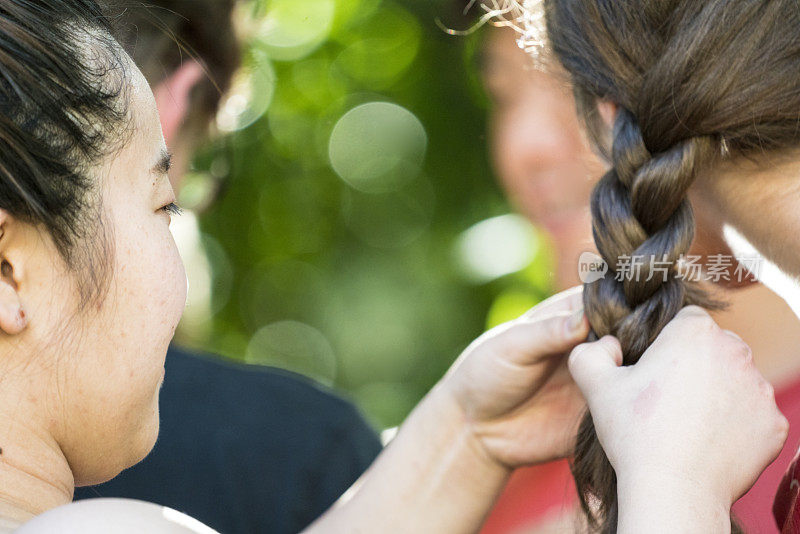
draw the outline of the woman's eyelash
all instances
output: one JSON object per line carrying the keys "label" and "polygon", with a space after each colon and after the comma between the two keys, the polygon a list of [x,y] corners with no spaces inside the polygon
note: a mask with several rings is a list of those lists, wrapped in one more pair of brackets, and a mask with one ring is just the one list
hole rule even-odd
{"label": "woman's eyelash", "polygon": [[183,213],[183,209],[174,202],[160,208],[169,214],[178,216]]}

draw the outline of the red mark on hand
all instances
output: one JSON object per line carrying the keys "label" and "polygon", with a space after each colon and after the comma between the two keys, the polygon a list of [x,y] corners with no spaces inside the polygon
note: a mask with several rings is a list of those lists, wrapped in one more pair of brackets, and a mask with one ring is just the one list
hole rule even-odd
{"label": "red mark on hand", "polygon": [[634,401],[633,411],[638,417],[646,418],[652,413],[654,405],[661,395],[660,390],[655,381],[651,381],[649,385],[640,392]]}

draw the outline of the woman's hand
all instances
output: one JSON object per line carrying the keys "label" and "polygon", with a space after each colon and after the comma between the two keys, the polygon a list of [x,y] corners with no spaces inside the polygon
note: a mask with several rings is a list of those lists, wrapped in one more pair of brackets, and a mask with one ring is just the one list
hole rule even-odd
{"label": "woman's hand", "polygon": [[511,468],[522,465],[544,462],[567,456],[573,449],[576,429],[586,405],[567,368],[567,354],[586,338],[590,328],[583,314],[582,288],[578,287],[548,299],[519,318],[494,328],[479,338],[467,348],[439,385],[440,392],[451,396],[462,412],[469,432],[492,459],[502,465]]}
{"label": "woman's hand", "polygon": [[749,489],[763,470],[780,452],[788,432],[788,422],[777,409],[772,388],[755,368],[749,347],[735,334],[721,329],[703,309],[692,306],[683,309],[666,327],[636,365],[620,368],[622,357],[617,339],[609,337],[577,347],[570,356],[570,370],[586,396],[600,441],[617,473],[620,513],[619,532],[655,532],[653,525],[662,525],[665,532],[685,531],[707,532],[730,528],[728,516],[731,504]]}

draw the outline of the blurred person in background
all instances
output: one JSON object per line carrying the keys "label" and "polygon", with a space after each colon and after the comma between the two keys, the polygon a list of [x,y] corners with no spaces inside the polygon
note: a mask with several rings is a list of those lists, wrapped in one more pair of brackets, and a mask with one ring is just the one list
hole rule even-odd
{"label": "blurred person in background", "polygon": [[[166,378],[160,395],[161,431],[154,451],[142,462],[103,485],[76,489],[76,499],[99,497],[127,497],[165,505],[188,514],[224,533],[297,533],[328,508],[358,478],[382,449],[377,436],[352,404],[304,377],[274,368],[241,365],[210,355],[196,354],[172,345],[166,359]],[[198,144],[205,140],[218,104],[239,63],[239,49],[231,19],[234,0],[150,0],[148,11],[130,10],[122,25],[122,39],[154,90],[165,138],[174,155],[170,179],[177,193]]]}
{"label": "blurred person in background", "polygon": [[[508,28],[490,28],[483,47],[481,67],[484,84],[491,101],[490,122],[491,150],[498,178],[513,205],[525,216],[551,236],[555,254],[554,290],[559,291],[580,284],[578,265],[580,253],[594,250],[589,207],[590,194],[597,178],[602,175],[603,164],[592,151],[578,120],[573,96],[568,83],[553,64],[541,69],[517,44],[518,33]],[[761,283],[749,283],[737,288],[717,289],[719,297],[731,305],[725,310],[712,314],[722,328],[736,332],[752,347],[757,368],[775,387],[777,404],[790,423],[790,437],[780,456],[761,476],[756,484],[733,508],[737,521],[750,533],[778,532],[770,512],[773,499],[783,474],[791,462],[800,433],[800,361],[797,357],[800,344],[800,323],[786,302]],[[579,512],[577,496],[567,460],[519,469],[514,474],[483,529],[484,534],[527,532],[571,532]],[[728,247],[709,238],[714,221],[704,219],[701,207],[697,212],[698,230],[692,252],[698,255],[711,254]]]}

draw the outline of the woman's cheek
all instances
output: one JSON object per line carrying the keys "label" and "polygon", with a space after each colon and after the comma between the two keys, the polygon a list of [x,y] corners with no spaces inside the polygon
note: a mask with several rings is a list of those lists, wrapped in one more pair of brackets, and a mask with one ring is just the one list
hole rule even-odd
{"label": "woman's cheek", "polygon": [[139,281],[140,287],[147,288],[145,301],[141,303],[145,312],[145,328],[154,333],[153,337],[166,351],[166,345],[170,342],[185,307],[187,296],[187,280],[184,266],[172,235],[161,217],[154,217],[154,224],[151,228],[150,238],[147,242],[148,246],[143,248],[145,252],[142,258],[148,258],[144,263],[147,267],[143,275],[143,279]]}
{"label": "woman's cheek", "polygon": [[174,304],[171,308],[175,310],[175,317],[173,331],[181,317],[186,306],[188,295],[188,285],[189,283],[186,270],[183,262],[171,233],[170,232],[169,247],[169,254],[167,257],[171,258],[172,270],[171,282],[172,286],[172,292],[174,295]]}

